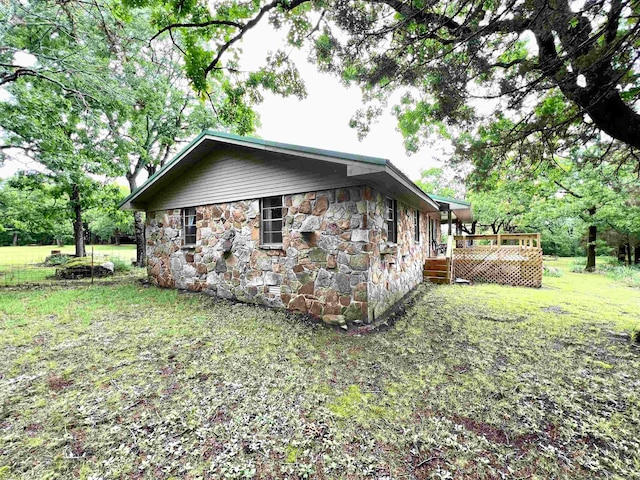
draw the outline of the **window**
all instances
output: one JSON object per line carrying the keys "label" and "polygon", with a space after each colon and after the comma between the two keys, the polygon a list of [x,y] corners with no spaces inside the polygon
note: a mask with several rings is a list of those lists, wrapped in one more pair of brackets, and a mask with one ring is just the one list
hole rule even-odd
{"label": "window", "polygon": [[196,241],[196,207],[188,207],[183,209],[183,225],[184,245],[195,245]]}
{"label": "window", "polygon": [[283,236],[282,231],[284,214],[283,209],[282,196],[262,198],[261,207],[261,245],[281,245],[283,241]]}
{"label": "window", "polygon": [[386,198],[385,203],[386,209],[385,207],[386,212],[385,219],[386,217],[387,237],[387,241],[391,243],[397,243],[397,214],[396,201],[390,198]]}
{"label": "window", "polygon": [[419,243],[420,241],[420,214],[419,210],[415,210],[414,213],[414,238],[415,242]]}

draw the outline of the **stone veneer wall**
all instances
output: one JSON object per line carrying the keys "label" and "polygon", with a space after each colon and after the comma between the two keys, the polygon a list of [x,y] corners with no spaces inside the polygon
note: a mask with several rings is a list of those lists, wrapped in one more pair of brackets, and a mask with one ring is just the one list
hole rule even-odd
{"label": "stone veneer wall", "polygon": [[148,212],[146,226],[148,270],[152,282],[160,286],[207,292],[225,298],[286,308],[319,316],[327,323],[342,324],[367,320],[367,290],[369,262],[367,220],[367,198],[373,193],[366,186],[283,196],[286,213],[282,249],[264,249],[260,247],[260,215],[258,199],[196,207],[197,223],[197,241],[194,247],[182,247],[181,209]]}
{"label": "stone veneer wall", "polygon": [[195,246],[182,246],[181,209],[148,212],[146,229],[148,270],[152,282],[159,286],[205,292],[225,298],[285,308],[321,317],[326,323],[341,325],[371,321],[422,281],[422,270],[428,251],[427,233],[428,223],[426,214],[421,215],[421,244],[415,244],[413,237],[413,211],[398,203],[398,245],[395,251],[386,247],[386,231],[384,223],[384,196],[369,187],[364,186],[284,196],[285,218],[282,249],[265,249],[260,246],[260,215],[258,199],[196,207],[197,240]]}
{"label": "stone veneer wall", "polygon": [[[425,261],[429,256],[429,248],[428,227],[430,218],[435,218],[438,226],[438,232],[440,226],[439,213],[433,213],[431,217],[427,212],[421,212],[419,221],[420,233],[420,242],[416,242],[414,238],[414,215],[415,209],[397,201],[397,245],[388,245],[385,225],[375,225],[370,268],[370,281],[368,285],[368,318],[372,320],[378,317],[410,291],[423,281],[423,273]],[[385,196],[376,192],[373,196],[373,201],[369,203],[369,217],[378,221],[384,222],[383,213],[385,209]]]}

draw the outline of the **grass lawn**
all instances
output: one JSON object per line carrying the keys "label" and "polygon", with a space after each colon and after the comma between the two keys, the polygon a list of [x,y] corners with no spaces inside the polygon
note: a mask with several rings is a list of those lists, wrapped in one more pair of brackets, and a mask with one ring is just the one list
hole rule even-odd
{"label": "grass lawn", "polygon": [[391,329],[363,336],[332,330],[277,311],[223,302],[201,296],[131,284],[0,291],[0,478],[30,479],[53,478],[260,478],[413,479],[436,478],[639,479],[640,473],[640,351],[626,333],[640,327],[640,290],[598,274],[571,274],[567,260],[555,262],[564,275],[545,278],[541,290],[490,285],[420,287],[415,302]]}
{"label": "grass lawn", "polygon": [[[59,250],[63,253],[73,254],[76,248],[71,245],[60,247],[53,245],[44,246],[0,246],[0,286],[13,285],[28,283],[41,283],[55,274],[55,268],[42,266],[46,257],[54,250]],[[135,245],[93,245],[94,255],[104,257],[118,257],[127,262],[136,257]],[[92,245],[87,245],[86,250],[88,255],[91,255]]]}

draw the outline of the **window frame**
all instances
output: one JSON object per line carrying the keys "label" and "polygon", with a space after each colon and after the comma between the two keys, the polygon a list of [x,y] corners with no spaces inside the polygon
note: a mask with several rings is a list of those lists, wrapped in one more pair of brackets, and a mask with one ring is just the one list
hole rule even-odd
{"label": "window frame", "polygon": [[[282,195],[275,195],[277,196],[264,197],[260,199],[260,246],[264,248],[282,248],[284,236],[283,229],[284,231],[284,221],[285,215],[284,208],[284,199]],[[280,232],[281,242],[269,242],[265,241],[265,234],[268,233],[273,234],[278,232],[278,230],[267,230],[266,227],[267,223],[272,224],[279,221],[280,223]],[[266,219],[265,216],[265,211],[273,210],[280,209],[281,211],[281,217],[274,217]],[[265,207],[265,201],[274,199],[279,199],[279,206],[273,206]]]}
{"label": "window frame", "polygon": [[[197,207],[184,207],[182,210],[182,224],[183,246],[195,246],[197,241],[197,228],[196,223]],[[193,229],[193,233],[188,233],[186,229],[190,227],[194,228]],[[192,219],[193,224],[187,224],[187,219]],[[193,242],[187,241],[192,238]]]}
{"label": "window frame", "polygon": [[387,242],[389,243],[396,244],[398,236],[397,207],[397,202],[394,198],[386,197],[385,200],[385,222],[387,233]]}
{"label": "window frame", "polygon": [[420,211],[416,209],[415,211],[414,209],[414,240],[416,243],[420,243],[421,241],[420,226]]}

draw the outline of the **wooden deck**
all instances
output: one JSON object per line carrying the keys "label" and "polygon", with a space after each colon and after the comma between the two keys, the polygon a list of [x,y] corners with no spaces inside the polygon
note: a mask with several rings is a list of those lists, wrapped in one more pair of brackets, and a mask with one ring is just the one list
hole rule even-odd
{"label": "wooden deck", "polygon": [[505,234],[487,235],[449,236],[446,253],[443,257],[435,257],[426,260],[423,271],[423,279],[432,283],[443,284],[451,284],[457,277],[473,283],[497,283],[518,286],[540,287],[542,279],[542,251],[540,243],[540,234]]}

